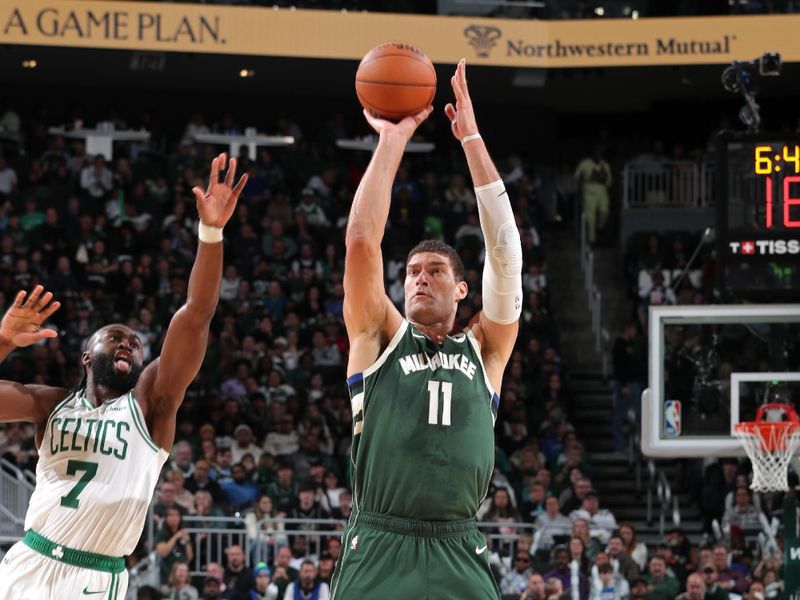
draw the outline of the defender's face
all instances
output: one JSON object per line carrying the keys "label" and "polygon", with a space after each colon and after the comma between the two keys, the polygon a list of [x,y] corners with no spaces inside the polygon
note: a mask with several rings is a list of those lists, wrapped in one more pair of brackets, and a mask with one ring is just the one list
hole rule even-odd
{"label": "defender's face", "polygon": [[407,263],[404,287],[405,293],[405,311],[408,318],[415,323],[426,325],[438,323],[456,311],[457,303],[467,295],[467,285],[464,281],[456,282],[451,264],[448,258],[439,254],[428,252],[414,254]]}

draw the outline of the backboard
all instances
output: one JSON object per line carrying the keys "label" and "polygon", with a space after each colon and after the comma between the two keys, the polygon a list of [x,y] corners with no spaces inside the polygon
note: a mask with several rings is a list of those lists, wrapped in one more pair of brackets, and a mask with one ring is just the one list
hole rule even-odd
{"label": "backboard", "polygon": [[800,412],[800,305],[712,305],[652,307],[649,314],[649,386],[642,395],[642,420],[641,443],[643,454],[656,457],[744,456],[744,449],[732,433],[734,424],[743,420],[752,420],[758,407],[765,402],[792,402]]}

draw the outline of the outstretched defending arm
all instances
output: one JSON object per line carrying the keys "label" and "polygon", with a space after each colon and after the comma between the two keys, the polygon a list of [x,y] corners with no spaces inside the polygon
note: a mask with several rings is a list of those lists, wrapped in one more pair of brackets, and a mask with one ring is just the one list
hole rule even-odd
{"label": "outstretched defending arm", "polygon": [[[152,438],[164,447],[170,447],[174,436],[174,418],[185,391],[199,370],[206,351],[208,330],[218,302],[223,262],[222,229],[233,213],[239,196],[247,181],[247,174],[243,175],[234,188],[233,181],[236,168],[236,159],[231,159],[224,182],[219,181],[220,172],[226,168],[226,157],[224,153],[212,160],[209,185],[205,193],[198,187],[193,189],[200,218],[198,251],[190,276],[186,303],[174,315],[166,333],[161,355],[145,369],[137,389],[143,389],[144,410],[149,422],[153,421]],[[168,423],[163,427],[160,418],[151,419],[149,415],[166,416]]]}
{"label": "outstretched defending arm", "polygon": [[402,318],[385,293],[381,243],[389,213],[392,184],[401,161],[405,146],[418,126],[432,112],[430,107],[412,117],[407,117],[396,124],[374,117],[364,111],[366,119],[379,135],[378,145],[355,194],[347,225],[344,282],[345,294],[343,312],[351,347],[348,366],[348,375],[362,371],[378,357],[382,340],[390,336],[399,326]]}
{"label": "outstretched defending arm", "polygon": [[448,104],[444,111],[450,120],[454,136],[462,143],[475,188],[481,226],[486,246],[486,254],[482,283],[483,308],[478,318],[478,327],[473,329],[482,344],[483,357],[494,386],[498,390],[504,368],[513,350],[518,331],[518,320],[521,313],[522,287],[521,281],[522,253],[519,233],[505,187],[493,163],[478,129],[467,85],[464,60],[462,58],[451,81],[457,104]]}
{"label": "outstretched defending arm", "polygon": [[[44,288],[40,285],[35,287],[29,295],[24,291],[18,292],[12,305],[6,313],[0,324],[0,362],[6,358],[14,349],[31,345],[44,339],[57,337],[57,332],[50,329],[42,329],[41,325],[60,307],[59,301],[52,301],[53,295],[50,291],[43,294]],[[63,398],[66,390],[62,388],[37,385],[26,385],[10,381],[0,381],[0,422],[25,421],[43,425],[56,402]]]}

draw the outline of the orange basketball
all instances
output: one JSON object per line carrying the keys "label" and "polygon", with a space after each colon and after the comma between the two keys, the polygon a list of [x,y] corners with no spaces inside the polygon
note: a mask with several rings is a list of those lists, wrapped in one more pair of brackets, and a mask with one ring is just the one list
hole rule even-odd
{"label": "orange basketball", "polygon": [[362,59],[356,74],[356,92],[362,106],[376,116],[395,121],[419,112],[431,104],[436,90],[436,74],[432,62],[422,51],[410,45],[402,43],[386,43],[374,48]]}

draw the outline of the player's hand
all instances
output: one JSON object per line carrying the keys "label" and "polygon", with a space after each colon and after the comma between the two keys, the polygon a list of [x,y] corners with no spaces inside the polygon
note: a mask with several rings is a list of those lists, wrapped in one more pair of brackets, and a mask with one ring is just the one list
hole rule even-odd
{"label": "player's hand", "polygon": [[461,59],[457,65],[455,73],[451,78],[451,83],[456,101],[455,105],[448,103],[445,107],[445,114],[450,121],[452,131],[457,140],[461,141],[466,136],[479,133],[472,104],[468,90],[465,70],[466,68],[466,63],[465,59]]}
{"label": "player's hand", "polygon": [[29,295],[23,290],[16,295],[14,302],[4,316],[0,325],[0,343],[10,344],[19,347],[25,347],[38,342],[43,339],[57,337],[58,333],[51,329],[44,329],[40,327],[60,306],[60,302],[52,300],[53,296],[51,292],[44,292],[43,286],[39,285],[33,289]]}
{"label": "player's hand", "polygon": [[220,172],[226,168],[227,156],[224,152],[212,160],[209,184],[205,193],[199,186],[192,189],[195,196],[199,215],[202,223],[212,227],[223,227],[232,215],[240,195],[248,179],[248,175],[244,173],[234,188],[233,179],[235,174],[237,162],[235,158],[229,159],[228,170],[223,182],[219,181]]}
{"label": "player's hand", "polygon": [[392,122],[373,115],[366,110],[363,111],[367,121],[374,130],[380,135],[396,133],[401,134],[406,141],[410,140],[419,125],[426,120],[433,110],[432,104],[415,115],[406,117],[397,123]]}

